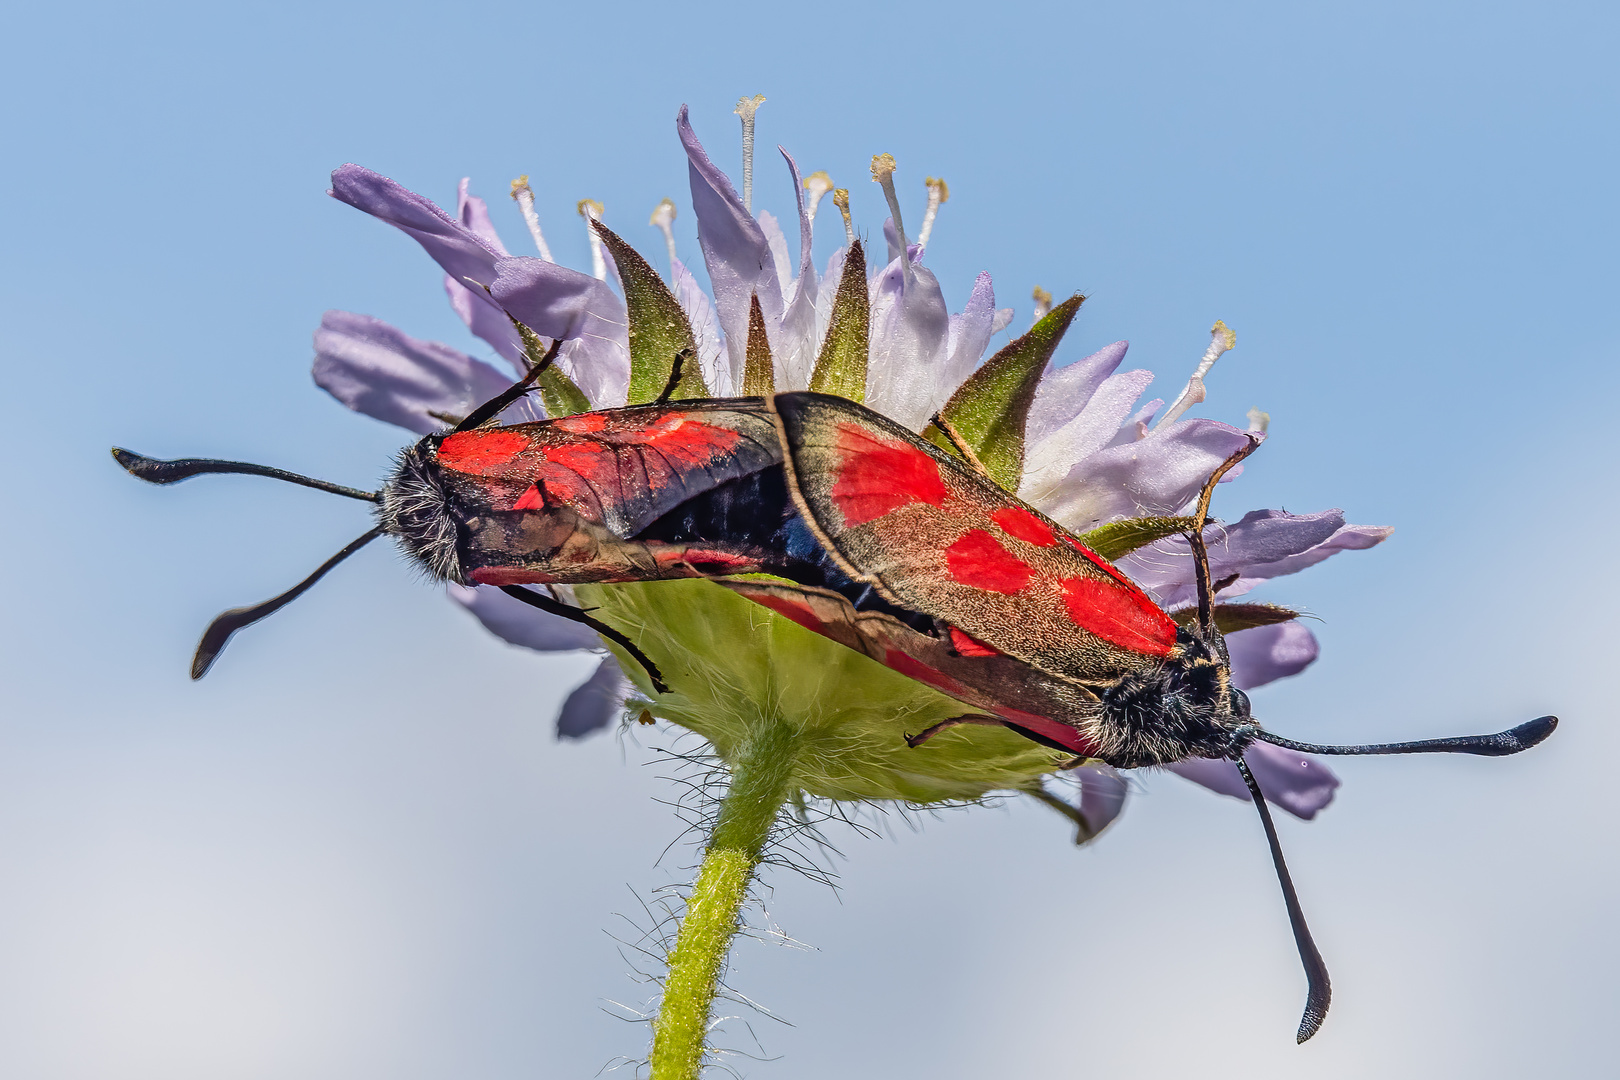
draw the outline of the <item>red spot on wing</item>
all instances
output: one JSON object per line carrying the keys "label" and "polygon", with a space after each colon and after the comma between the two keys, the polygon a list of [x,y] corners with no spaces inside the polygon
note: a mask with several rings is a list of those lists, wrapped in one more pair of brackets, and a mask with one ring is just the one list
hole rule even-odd
{"label": "red spot on wing", "polygon": [[777,595],[776,594],[750,594],[749,598],[772,611],[812,631],[823,633],[823,623],[814,613],[808,604]]}
{"label": "red spot on wing", "polygon": [[922,683],[935,687],[953,695],[960,693],[963,689],[957,681],[944,673],[925,664],[899,649],[889,648],[885,650],[884,665],[895,671]]}
{"label": "red spot on wing", "polygon": [[596,490],[614,490],[619,482],[617,457],[601,444],[592,441],[544,447],[541,452],[547,463],[536,471],[537,482],[544,485],[551,498],[587,513],[595,513],[597,501]]}
{"label": "red spot on wing", "polygon": [[603,430],[607,425],[607,419],[601,412],[587,412],[557,419],[552,425],[555,429],[576,434],[588,434]]}
{"label": "red spot on wing", "polygon": [[542,509],[546,505],[537,485],[531,485],[513,505],[512,510]]}
{"label": "red spot on wing", "polygon": [[1037,546],[1048,547],[1056,544],[1056,536],[1052,528],[1024,507],[1006,506],[995,511],[990,515],[993,522],[1011,536]]}
{"label": "red spot on wing", "polygon": [[993,711],[1004,720],[1050,739],[1079,755],[1091,757],[1096,755],[1097,746],[1076,728],[1050,718],[1007,707],[997,707]]}
{"label": "red spot on wing", "polygon": [[1012,554],[987,531],[974,528],[944,550],[948,574],[959,583],[992,592],[1014,594],[1024,588],[1035,574],[1033,568]]}
{"label": "red spot on wing", "polygon": [[478,430],[454,433],[445,438],[438,448],[437,457],[440,464],[457,471],[473,475],[498,476],[500,469],[530,445],[529,437],[521,434],[496,429],[488,431]]}
{"label": "red spot on wing", "polygon": [[998,651],[984,644],[953,625],[949,630],[950,639],[957,652],[964,656],[985,657],[1000,655]]}
{"label": "red spot on wing", "polygon": [[728,454],[742,438],[741,433],[734,429],[706,422],[686,413],[668,414],[651,426],[619,433],[617,437],[626,444],[644,445],[654,448],[675,467],[700,467]]}
{"label": "red spot on wing", "polygon": [[511,566],[499,566],[495,567],[483,567],[472,570],[469,576],[477,583],[494,586],[553,583],[556,578],[523,567]]}
{"label": "red spot on wing", "polygon": [[1060,585],[1067,613],[1077,625],[1103,639],[1128,650],[1154,656],[1168,656],[1176,640],[1176,624],[1145,595],[1127,581],[1123,584],[1089,577],[1075,577],[1062,580]]}
{"label": "red spot on wing", "polygon": [[935,506],[942,505],[947,493],[936,462],[928,454],[905,442],[882,439],[857,424],[840,424],[836,445],[841,460],[830,495],[845,520],[845,527],[853,527],[879,518],[906,504],[920,502]]}

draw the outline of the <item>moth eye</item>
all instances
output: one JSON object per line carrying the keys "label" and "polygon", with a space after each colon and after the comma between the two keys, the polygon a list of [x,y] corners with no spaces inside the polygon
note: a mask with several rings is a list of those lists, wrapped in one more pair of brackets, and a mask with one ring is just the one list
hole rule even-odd
{"label": "moth eye", "polygon": [[1250,716],[1250,701],[1245,692],[1233,686],[1229,691],[1229,706],[1232,713],[1237,717],[1246,718]]}

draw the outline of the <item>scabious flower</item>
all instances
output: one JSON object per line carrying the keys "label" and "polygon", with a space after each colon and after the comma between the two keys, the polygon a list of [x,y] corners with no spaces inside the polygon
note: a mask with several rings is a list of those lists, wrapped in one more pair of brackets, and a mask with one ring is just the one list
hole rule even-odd
{"label": "scabious flower", "polygon": [[[874,158],[872,175],[889,201],[886,262],[866,276],[869,336],[865,355],[840,368],[842,383],[812,386],[852,244],[839,248],[819,274],[811,252],[820,199],[831,191],[852,242],[847,197],[821,172],[803,181],[793,157],[780,150],[798,209],[798,261],[777,218],[751,209],[751,152],[743,196],[709,157],[682,109],[676,119],[710,291],[707,295],[673,252],[674,205],[666,199],[652,215],[669,243],[669,288],[688,324],[703,389],[713,397],[753,392],[749,336],[763,330],[775,389],[832,389],[920,431],[983,362],[990,340],[1012,320],[1011,308],[998,308],[989,273],[979,273],[961,310],[953,313],[925,260],[926,246],[908,240],[889,156]],[[562,339],[558,367],[575,396],[544,399],[555,412],[622,406],[633,397],[630,310],[638,295],[623,251],[587,274],[551,262],[526,176],[512,186],[539,256],[512,256],[496,232],[485,203],[461,180],[454,215],[369,169],[347,164],[333,173],[331,195],[407,232],[439,264],[452,308],[499,359],[482,360],[440,343],[419,340],[368,316],[332,310],[315,333],[315,381],[348,407],[420,434],[441,429],[527,371],[515,317],[546,339]],[[702,581],[575,589],[627,624],[655,633],[684,658],[668,665],[687,674],[651,711],[696,729],[724,756],[743,734],[728,727],[726,698],[749,686],[815,698],[814,715],[838,714],[836,737],[802,787],[826,797],[932,799],[975,796],[999,786],[1034,791],[1053,756],[1001,731],[965,731],[961,745],[928,768],[894,736],[897,721],[919,727],[959,705]],[[1174,403],[1140,402],[1154,376],[1146,370],[1121,370],[1128,346],[1123,340],[1064,366],[1049,361],[1026,411],[1021,458],[1005,476],[1020,496],[1079,534],[1121,518],[1183,511],[1208,475],[1249,437],[1232,425],[1182,415],[1204,398],[1204,376],[1234,338],[1217,323],[1202,364]],[[1302,516],[1264,509],[1208,531],[1212,575],[1226,600],[1343,551],[1376,545],[1390,530],[1347,524],[1337,509]],[[448,594],[506,642],[541,651],[603,650],[603,641],[585,627],[535,610],[495,590],[451,585]],[[1310,629],[1293,620],[1229,634],[1234,682],[1247,690],[1300,671],[1318,656]],[[1330,800],[1338,781],[1319,761],[1259,742],[1247,754],[1268,799],[1299,816],[1310,818]],[[556,723],[559,736],[577,738],[608,725],[637,693],[614,653],[605,653],[591,677],[567,698]],[[1192,564],[1186,539],[1171,537],[1122,557],[1119,565],[1169,611],[1193,603]],[[1084,832],[1093,835],[1117,816],[1127,792],[1123,778],[1104,765],[1078,769]],[[1170,768],[1220,793],[1248,798],[1231,762],[1194,760]],[[1038,321],[1055,345],[1083,298],[1074,297]],[[931,233],[947,188],[931,177],[922,239]],[[542,418],[545,410],[530,396],[503,413],[505,423]],[[752,136],[752,104],[745,99],[744,136]],[[580,214],[598,219],[602,208],[586,200]]]}

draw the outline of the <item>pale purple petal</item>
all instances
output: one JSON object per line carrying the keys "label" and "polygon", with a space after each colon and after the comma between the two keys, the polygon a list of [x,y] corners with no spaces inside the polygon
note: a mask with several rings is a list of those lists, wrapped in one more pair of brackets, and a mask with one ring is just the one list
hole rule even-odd
{"label": "pale purple petal", "polygon": [[769,246],[759,224],[744,207],[729,179],[709,158],[690,126],[687,107],[683,105],[677,115],[677,130],[687,153],[693,205],[718,317],[724,333],[734,377],[744,369],[750,299],[757,294],[768,330],[780,324],[784,301]]}
{"label": "pale purple petal", "polygon": [[462,225],[502,256],[509,254],[501,241],[490,217],[486,200],[470,194],[470,178],[464,177],[458,184],[457,218]]}
{"label": "pale purple petal", "polygon": [[345,164],[333,172],[330,195],[395,226],[414,238],[450,276],[458,281],[469,279],[483,285],[491,285],[495,276],[495,263],[505,254],[451,217],[431,201],[372,171],[353,164]]}
{"label": "pale purple petal", "polygon": [[1148,436],[1154,418],[1165,405],[1163,398],[1155,398],[1140,407],[1136,413],[1122,426],[1109,445],[1116,446],[1140,440]]}
{"label": "pale purple petal", "polygon": [[715,397],[731,397],[737,393],[729,363],[725,360],[720,328],[714,309],[708,297],[684,265],[677,258],[672,265],[673,292],[687,317],[692,329],[696,345],[698,362],[705,384]]}
{"label": "pale purple petal", "polygon": [[992,335],[999,333],[1010,325],[1014,317],[1014,309],[1009,307],[996,310],[991,329]]}
{"label": "pale purple petal", "polygon": [[1317,639],[1310,630],[1296,620],[1283,623],[1238,631],[1226,636],[1225,641],[1229,652],[1232,680],[1237,687],[1246,691],[1287,676],[1297,674],[1316,660],[1319,650]]}
{"label": "pale purple petal", "polygon": [[993,285],[989,273],[980,271],[964,310],[949,317],[945,355],[936,383],[943,391],[946,399],[971,375],[982,359],[992,334],[995,313]]}
{"label": "pale purple petal", "polygon": [[755,216],[771,255],[773,267],[779,284],[786,292],[787,284],[793,280],[792,265],[785,235],[777,218],[768,211],[762,210]]}
{"label": "pale purple petal", "polygon": [[[1308,821],[1331,802],[1340,780],[1316,758],[1257,741],[1243,755],[1268,802]],[[1235,764],[1229,761],[1195,758],[1167,766],[1170,771],[1221,794],[1247,801],[1251,798]]]}
{"label": "pale purple petal", "polygon": [[550,261],[532,257],[506,257],[497,261],[491,291],[498,304],[543,337],[568,339],[559,357],[560,367],[570,376],[596,408],[618,407],[625,402],[629,376],[628,331],[624,304],[604,282]]}
{"label": "pale purple petal", "polygon": [[1082,411],[1105,379],[1114,374],[1126,355],[1128,342],[1118,341],[1071,364],[1061,367],[1049,366],[1038,384],[1026,425],[1026,440],[1032,446],[1060,429]]}
{"label": "pale purple petal", "polygon": [[1027,446],[1024,470],[1018,493],[1027,500],[1040,503],[1054,494],[1073,468],[1075,464],[1108,447],[1153,378],[1152,372],[1139,370],[1109,375],[1096,388],[1077,415],[1039,440],[1031,440]]}
{"label": "pale purple petal", "polygon": [[424,435],[447,427],[446,421],[429,416],[430,411],[459,417],[507,388],[512,380],[502,372],[447,345],[413,338],[373,317],[341,311],[327,311],[313,337],[316,355],[313,370],[314,381],[348,408]]}
{"label": "pale purple petal", "polygon": [[1093,838],[1112,824],[1122,811],[1128,794],[1128,786],[1125,780],[1116,770],[1106,765],[1087,765],[1072,770],[1068,773],[1081,784],[1080,811]]}
{"label": "pale purple petal", "polygon": [[871,330],[866,405],[911,429],[920,431],[948,398],[950,388],[943,386],[941,358],[949,329],[949,315],[937,281],[932,272],[915,263],[917,246],[907,253],[912,260],[909,275],[900,258],[893,261],[877,276],[871,299]]}
{"label": "pale purple petal", "polygon": [[900,251],[899,236],[892,217],[884,219],[883,232],[887,248],[887,261],[892,262],[899,258]]}
{"label": "pale purple petal", "polygon": [[796,199],[800,225],[800,263],[798,276],[788,285],[791,268],[784,270],[782,265],[786,260],[785,237],[782,244],[782,259],[778,266],[779,281],[783,283],[786,303],[778,332],[773,342],[774,371],[777,388],[783,390],[802,390],[808,388],[819,348],[817,300],[818,290],[811,249],[811,228],[804,197],[804,190],[796,163],[786,150],[778,147],[787,166]]}
{"label": "pale purple petal", "polygon": [[[1330,510],[1308,515],[1293,515],[1276,509],[1250,512],[1233,525],[1211,525],[1206,533],[1212,581],[1237,578],[1221,592],[1223,597],[1241,596],[1265,580],[1298,572],[1341,551],[1368,548],[1382,541],[1393,531],[1386,527],[1346,525],[1341,511]],[[1126,557],[1127,573],[1152,593],[1163,607],[1179,607],[1196,599],[1189,545],[1183,537],[1171,537]]]}
{"label": "pale purple petal", "polygon": [[602,648],[602,641],[595,632],[582,624],[538,610],[490,586],[469,587],[453,584],[446,586],[449,597],[477,617],[486,629],[509,643],[542,652],[555,652]]}
{"label": "pale purple petal", "polygon": [[[493,304],[481,288],[476,290],[446,273],[444,285],[450,304],[472,333],[488,343],[513,365],[515,373],[522,374],[526,369],[520,337],[507,315]],[[494,228],[485,201],[469,193],[469,178],[463,178],[458,187],[457,217],[463,226],[504,257],[507,253]]]}
{"label": "pale purple petal", "polygon": [[[444,270],[450,303],[470,329],[515,363],[519,352],[515,334],[504,315],[479,286],[491,286],[496,276],[496,262],[506,255],[490,226],[487,237],[450,216],[433,202],[370,170],[347,163],[332,173],[332,196],[389,223],[414,238]],[[482,214],[465,204],[458,209],[482,229],[487,223],[487,210]]]}
{"label": "pale purple petal", "polygon": [[1209,419],[1178,421],[1152,432],[1144,439],[1109,447],[1080,462],[1052,493],[1036,504],[1071,530],[1082,532],[1104,522],[1130,516],[1174,513],[1187,505],[1215,469],[1249,440],[1245,432]]}
{"label": "pale purple petal", "polygon": [[565,701],[555,721],[558,739],[579,739],[610,725],[623,712],[625,700],[633,689],[614,656],[605,657],[590,678],[573,691]]}

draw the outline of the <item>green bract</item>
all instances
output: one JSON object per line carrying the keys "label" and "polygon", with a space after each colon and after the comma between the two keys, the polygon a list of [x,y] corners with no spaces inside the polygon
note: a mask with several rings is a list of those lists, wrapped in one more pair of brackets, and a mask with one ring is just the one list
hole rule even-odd
{"label": "green bract", "polygon": [[759,738],[762,727],[787,727],[793,735],[793,785],[809,795],[835,799],[893,799],[922,803],[976,798],[995,790],[1018,789],[1070,759],[1069,755],[1039,746],[1006,729],[967,725],[950,729],[912,750],[904,737],[970,710],[961,703],[708,581],[681,580],[575,587],[580,600],[597,617],[627,633],[658,665],[672,692],[654,696],[645,675],[628,655],[618,654],[625,670],[647,698],[650,713],[702,735],[726,763]]}

